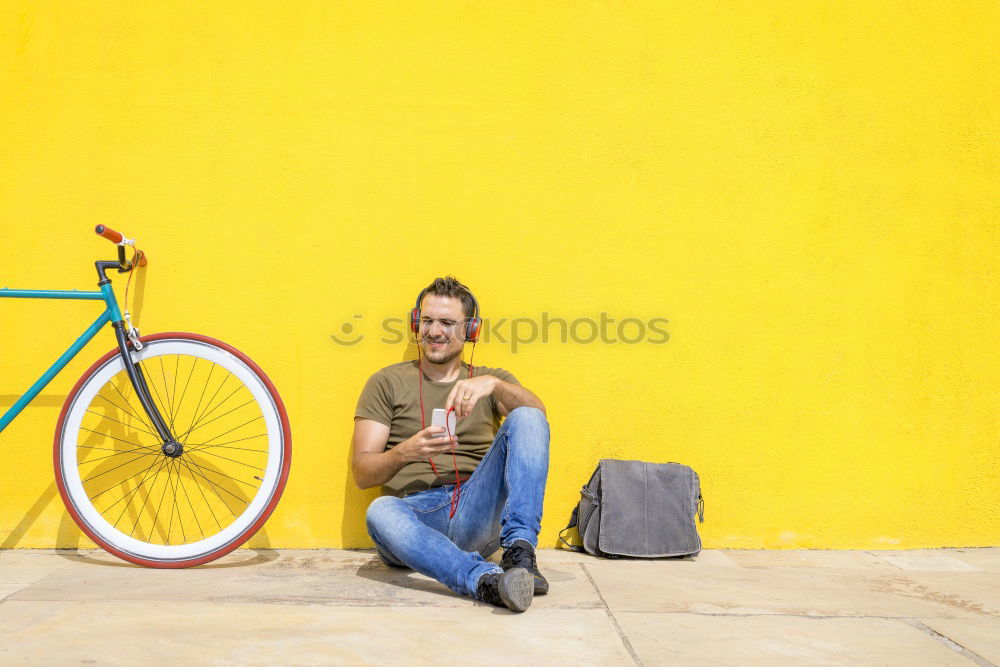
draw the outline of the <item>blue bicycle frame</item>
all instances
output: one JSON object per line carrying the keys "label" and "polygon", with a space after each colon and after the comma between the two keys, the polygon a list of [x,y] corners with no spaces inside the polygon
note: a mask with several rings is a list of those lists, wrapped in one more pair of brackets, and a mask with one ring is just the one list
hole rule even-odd
{"label": "blue bicycle frame", "polygon": [[52,365],[0,418],[0,433],[19,414],[106,324],[113,322],[120,322],[122,318],[114,293],[110,284],[101,285],[101,291],[27,290],[0,289],[0,297],[9,298],[91,300],[103,300],[107,306],[104,311]]}
{"label": "blue bicycle frame", "polygon": [[163,452],[172,457],[180,456],[183,448],[174,438],[151,398],[141,367],[129,355],[129,339],[126,333],[122,316],[109,278],[104,274],[107,270],[116,268],[121,272],[129,271],[133,267],[125,259],[124,248],[119,244],[119,261],[99,261],[94,264],[100,279],[98,283],[100,291],[30,290],[13,290],[6,288],[0,289],[0,297],[17,298],[92,300],[104,300],[106,309],[25,393],[0,418],[0,433],[19,414],[105,325],[110,323],[113,327],[126,372],[145,411],[163,442]]}

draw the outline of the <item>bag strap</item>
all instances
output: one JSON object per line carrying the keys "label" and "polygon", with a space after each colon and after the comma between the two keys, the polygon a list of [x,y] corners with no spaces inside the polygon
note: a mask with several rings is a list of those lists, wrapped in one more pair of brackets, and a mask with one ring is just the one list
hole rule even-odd
{"label": "bag strap", "polygon": [[562,536],[569,530],[578,525],[578,519],[579,505],[577,505],[572,512],[570,520],[566,528],[559,532],[559,540],[570,550],[581,553],[585,552],[583,548],[570,543]]}
{"label": "bag strap", "polygon": [[[564,538],[564,534],[572,528],[578,526],[579,512],[579,503],[574,508],[566,528],[559,532],[559,540],[570,550],[580,553],[587,553],[583,547],[571,544]],[[599,501],[598,495],[591,490],[591,485],[595,483],[595,479],[599,484],[601,467],[600,462],[591,477],[590,481],[581,488],[581,495],[589,498],[595,501]]]}

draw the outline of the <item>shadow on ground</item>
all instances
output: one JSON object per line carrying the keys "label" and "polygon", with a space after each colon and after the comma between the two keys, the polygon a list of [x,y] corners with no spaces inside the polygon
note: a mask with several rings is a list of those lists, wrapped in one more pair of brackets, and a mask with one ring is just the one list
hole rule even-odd
{"label": "shadow on ground", "polygon": [[463,597],[452,591],[442,584],[424,576],[410,569],[387,566],[381,559],[376,558],[362,565],[354,572],[360,577],[375,582],[409,590],[425,592],[452,598],[459,598]]}

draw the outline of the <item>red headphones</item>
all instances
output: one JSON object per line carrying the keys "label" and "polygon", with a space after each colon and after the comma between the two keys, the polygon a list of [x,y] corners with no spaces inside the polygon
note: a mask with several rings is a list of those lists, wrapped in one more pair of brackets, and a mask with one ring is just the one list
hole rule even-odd
{"label": "red headphones", "polygon": [[[469,291],[474,307],[474,312],[472,317],[467,319],[465,334],[465,342],[477,342],[481,330],[482,322],[480,315],[478,302],[473,294]],[[421,315],[421,307],[422,300],[427,290],[424,288],[419,294],[417,298],[415,307],[411,310],[410,317],[410,327],[412,332],[418,334]]]}

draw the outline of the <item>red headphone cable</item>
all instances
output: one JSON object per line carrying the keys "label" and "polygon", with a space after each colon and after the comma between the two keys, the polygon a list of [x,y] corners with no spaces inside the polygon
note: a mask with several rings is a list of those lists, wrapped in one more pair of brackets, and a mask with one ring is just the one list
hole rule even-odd
{"label": "red headphone cable", "polygon": [[[456,511],[460,496],[461,481],[457,463],[455,445],[452,443],[452,455],[455,474],[455,487],[452,493],[449,518],[453,518]],[[418,392],[420,405],[421,423],[422,431],[426,426],[423,400],[422,395],[422,380],[423,376],[422,367],[422,356],[418,344],[418,361],[419,387]],[[453,405],[446,413],[445,423],[446,433],[450,440],[452,436],[448,415],[456,409]],[[470,356],[469,373],[469,380],[473,375],[473,369],[472,360],[474,356],[475,344],[474,340],[472,352]],[[431,457],[427,458],[431,466],[433,472],[437,478],[442,479]]]}

